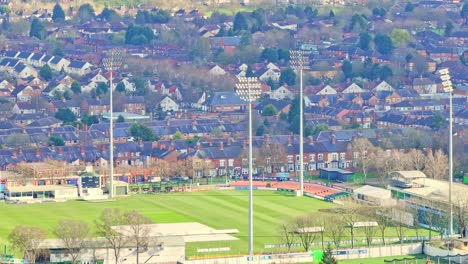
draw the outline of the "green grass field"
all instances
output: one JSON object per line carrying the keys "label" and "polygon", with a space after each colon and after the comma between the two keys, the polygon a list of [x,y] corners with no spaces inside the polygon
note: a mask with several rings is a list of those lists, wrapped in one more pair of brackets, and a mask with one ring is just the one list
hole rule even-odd
{"label": "green grass field", "polygon": [[[62,203],[22,204],[12,205],[0,204],[0,245],[7,243],[6,239],[15,225],[21,224],[26,225],[39,226],[49,231],[50,237],[52,229],[61,218],[71,218],[84,220],[92,225],[94,220],[98,218],[103,209],[107,208],[134,209],[149,217],[156,223],[185,222],[193,221],[202,223],[217,229],[236,228],[240,231],[238,236],[240,240],[236,242],[231,242],[237,253],[246,249],[248,193],[244,191],[213,191],[211,192],[162,194],[157,195],[145,194],[122,198],[118,198],[114,201],[96,203],[80,201],[70,201]],[[282,223],[297,216],[333,206],[333,204],[309,198],[301,197],[301,198],[286,196],[273,192],[254,192],[254,216],[255,246],[258,251],[262,250],[265,243],[272,242],[271,236],[276,235],[276,231]]]}
{"label": "green grass field", "polygon": [[[187,243],[187,255],[196,257],[198,248],[221,247],[230,247],[231,251],[221,254],[243,254],[247,253],[248,201],[248,191],[208,191],[210,192],[158,194],[144,194],[121,198],[108,202],[97,202],[71,201],[60,203],[26,204],[0,204],[0,247],[7,243],[7,236],[15,226],[20,224],[24,225],[39,226],[47,230],[52,238],[51,231],[60,218],[71,218],[83,220],[91,224],[97,219],[104,208],[119,208],[123,210],[136,210],[149,217],[156,223],[193,222],[199,222],[217,229],[225,229],[236,228],[241,232],[235,236],[240,239],[236,241]],[[316,212],[320,209],[335,206],[334,204],[306,197],[294,197],[270,191],[255,191],[254,196],[254,246],[256,252],[278,252],[271,249],[265,249],[265,244],[280,244],[279,231],[279,226],[297,216]],[[394,229],[388,228],[387,236],[396,236]],[[414,230],[408,230],[407,235],[414,235]],[[296,248],[299,252],[302,248]],[[379,237],[377,232],[375,238]]]}

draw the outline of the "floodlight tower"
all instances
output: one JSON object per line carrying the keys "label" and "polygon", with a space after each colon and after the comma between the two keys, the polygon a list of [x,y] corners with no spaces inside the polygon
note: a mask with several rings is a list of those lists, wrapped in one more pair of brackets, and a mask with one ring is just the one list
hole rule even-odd
{"label": "floodlight tower", "polygon": [[109,198],[112,198],[114,194],[113,187],[113,172],[114,162],[113,160],[114,156],[113,131],[113,72],[117,70],[121,67],[123,60],[123,52],[117,49],[113,49],[108,51],[105,58],[103,58],[102,62],[105,69],[110,72],[110,104],[109,117],[110,121],[109,134],[110,139],[109,156],[110,171],[109,172],[109,186],[110,184],[109,193]]}
{"label": "floodlight tower", "polygon": [[452,201],[453,179],[453,105],[452,101],[453,93],[453,88],[448,68],[439,69],[438,73],[442,81],[442,84],[446,93],[449,93],[449,211],[450,209],[449,216],[449,229],[450,235],[453,235],[453,205]]}
{"label": "floodlight tower", "polygon": [[304,163],[303,144],[304,144],[303,140],[304,136],[303,117],[304,113],[303,108],[303,69],[309,69],[309,58],[310,52],[301,50],[290,50],[290,64],[292,68],[299,72],[300,78],[300,99],[299,97],[300,105],[300,119],[299,136],[300,140],[299,144],[300,146],[299,150],[300,154],[300,180],[299,178],[300,186],[299,195],[303,197],[304,187]]}
{"label": "floodlight tower", "polygon": [[249,126],[249,154],[248,158],[249,164],[249,193],[248,226],[248,251],[251,258],[253,257],[253,174],[253,161],[252,138],[252,102],[259,98],[261,94],[261,85],[257,78],[253,77],[239,77],[236,86],[236,92],[241,99],[248,102]]}

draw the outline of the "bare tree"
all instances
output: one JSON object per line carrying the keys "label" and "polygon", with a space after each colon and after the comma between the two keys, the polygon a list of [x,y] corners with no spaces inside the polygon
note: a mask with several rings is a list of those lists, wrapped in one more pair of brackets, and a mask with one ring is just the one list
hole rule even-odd
{"label": "bare tree", "polygon": [[8,240],[14,249],[22,252],[25,259],[31,263],[35,263],[36,259],[40,255],[42,251],[40,246],[42,242],[46,237],[46,231],[38,227],[18,225],[11,232],[8,237]]}
{"label": "bare tree", "polygon": [[374,208],[368,207],[360,207],[357,213],[365,217],[367,224],[362,227],[364,231],[366,242],[369,247],[372,243],[376,232],[377,227],[371,223],[369,222],[374,221],[375,221],[375,213]]}
{"label": "bare tree", "polygon": [[467,226],[468,222],[468,197],[465,195],[461,193],[456,193],[455,195],[456,199],[453,204],[455,211],[454,209],[455,216],[457,220],[460,234],[463,236],[465,235],[463,232],[464,228]]}
{"label": "bare tree", "polygon": [[384,185],[388,175],[388,173],[394,170],[396,166],[396,160],[391,151],[388,152],[381,149],[379,149],[374,153],[372,154],[371,159],[372,165],[379,177],[379,181],[381,185]]}
{"label": "bare tree", "polygon": [[107,208],[102,212],[100,217],[100,221],[96,221],[95,224],[97,230],[97,234],[105,238],[112,248],[114,252],[115,262],[117,264],[119,263],[120,253],[123,246],[128,242],[128,238],[115,230],[111,227],[126,224],[126,221],[124,215],[118,208],[112,209]]}
{"label": "bare tree", "polygon": [[410,165],[410,168],[408,169],[414,169],[420,171],[421,171],[424,169],[426,161],[426,157],[424,153],[421,150],[417,149],[411,149],[408,153],[407,157]]}
{"label": "bare tree", "polygon": [[351,238],[351,247],[354,248],[354,243],[355,233],[356,223],[362,220],[361,214],[359,212],[360,207],[359,207],[355,204],[350,204],[350,206],[341,211],[340,217],[342,217],[346,223],[349,229],[349,231]]}
{"label": "bare tree", "polygon": [[148,246],[148,235],[150,230],[148,224],[152,223],[152,220],[136,211],[132,210],[132,211],[125,212],[124,216],[128,225],[130,229],[130,236],[135,244],[136,248],[136,263],[139,263],[139,257],[140,249]]}
{"label": "bare tree", "polygon": [[86,247],[87,240],[90,229],[88,224],[80,220],[70,219],[61,219],[58,223],[53,232],[62,242],[64,247],[68,253],[71,257],[72,264],[76,264],[82,249]]}
{"label": "bare tree", "polygon": [[[317,238],[318,230],[314,230],[310,228],[315,228],[316,223],[313,220],[312,216],[300,216],[295,219],[294,224],[296,235],[299,239],[301,242],[302,246],[306,252],[308,251],[310,247],[312,242]],[[323,227],[317,227],[320,229]]]}
{"label": "bare tree", "polygon": [[402,204],[395,206],[392,211],[393,225],[394,223],[396,233],[401,244],[403,243],[404,238],[406,231],[408,227],[413,225],[414,221],[413,222],[413,217],[406,206]]}
{"label": "bare tree", "polygon": [[374,218],[378,225],[378,227],[380,231],[382,242],[384,245],[386,244],[385,239],[385,232],[387,228],[391,223],[392,222],[391,213],[391,208],[385,207],[381,207],[383,208],[376,208],[373,210]]}
{"label": "bare tree", "polygon": [[343,238],[345,232],[346,224],[344,220],[340,217],[336,215],[329,215],[326,217],[325,226],[325,234],[332,240],[334,244],[336,249],[338,249],[339,248]]}
{"label": "bare tree", "polygon": [[287,248],[287,252],[289,253],[293,244],[294,244],[295,238],[296,237],[295,234],[293,226],[289,224],[282,224],[279,230],[280,240],[285,244]]}
{"label": "bare tree", "polygon": [[355,165],[360,168],[363,174],[363,182],[366,182],[369,166],[369,153],[374,147],[367,138],[358,138],[354,140],[353,140],[351,144],[348,146],[348,150],[352,152],[354,159]]}
{"label": "bare tree", "polygon": [[436,150],[438,151],[432,152],[434,151],[429,151],[427,157],[425,167],[425,173],[429,178],[438,179],[446,179],[448,174],[448,158],[443,152],[441,149]]}

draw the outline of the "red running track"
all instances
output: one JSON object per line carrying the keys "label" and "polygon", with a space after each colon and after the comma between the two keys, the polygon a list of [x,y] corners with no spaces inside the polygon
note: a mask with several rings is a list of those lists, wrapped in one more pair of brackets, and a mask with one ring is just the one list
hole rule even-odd
{"label": "red running track", "polygon": [[[342,190],[335,189],[317,184],[308,183],[304,183],[304,192],[316,195],[321,197],[325,197],[334,194],[342,192]],[[299,190],[299,182],[270,182],[270,188],[276,188],[294,190]],[[241,180],[242,181],[236,181],[231,183],[231,186],[236,187],[236,186],[241,187],[248,187],[250,182]],[[253,187],[267,187],[267,182],[259,181],[253,181]]]}

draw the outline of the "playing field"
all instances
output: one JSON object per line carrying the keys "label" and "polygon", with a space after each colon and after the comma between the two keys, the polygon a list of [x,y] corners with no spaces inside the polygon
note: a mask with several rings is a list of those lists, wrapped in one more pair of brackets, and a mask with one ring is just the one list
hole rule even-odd
{"label": "playing field", "polygon": [[[233,241],[201,242],[187,243],[187,255],[196,257],[198,249],[229,247],[229,251],[214,253],[208,253],[213,255],[234,255],[247,253],[248,217],[248,191],[217,191],[186,193],[154,194],[143,194],[122,198],[118,198],[114,201],[102,202],[71,201],[59,203],[25,204],[0,204],[0,246],[7,244],[7,236],[15,226],[20,224],[24,225],[39,226],[47,230],[52,238],[51,231],[59,219],[66,218],[82,219],[93,226],[93,221],[99,218],[100,213],[106,208],[119,208],[123,210],[136,210],[149,217],[156,223],[198,222],[216,229],[239,229],[239,233],[234,236],[240,239]],[[300,215],[316,212],[320,209],[335,206],[334,204],[311,198],[290,196],[271,191],[254,191],[254,242],[255,252],[272,252],[284,251],[284,248],[264,248],[268,244],[282,244],[279,235],[279,229],[280,225]],[[396,236],[395,228],[387,228],[387,238]],[[415,235],[414,230],[407,230],[404,235]],[[356,239],[361,240],[363,235],[357,232]],[[345,238],[349,239],[346,231]],[[375,238],[380,237],[376,232]],[[300,247],[293,250],[301,250]]]}
{"label": "playing field", "polygon": [[[237,228],[240,232],[237,236],[241,240],[229,243],[233,248],[231,253],[236,254],[246,250],[248,219],[248,191],[211,191],[211,192],[132,195],[134,196],[123,198],[119,198],[111,202],[98,202],[70,201],[61,203],[25,204],[0,204],[0,247],[6,243],[6,238],[15,225],[19,224],[37,226],[47,229],[52,237],[51,231],[59,219],[64,218],[80,219],[92,224],[99,216],[102,210],[106,208],[119,208],[123,210],[135,209],[147,216],[157,223],[186,222],[199,222],[217,229]],[[278,227],[284,222],[297,216],[333,206],[333,204],[310,198],[300,197],[291,197],[268,191],[256,191],[254,195],[254,218],[255,246],[258,251],[262,251],[265,243],[279,243],[272,238],[277,235]],[[196,247],[204,247],[210,245],[194,245],[190,243],[188,251],[196,251]]]}

